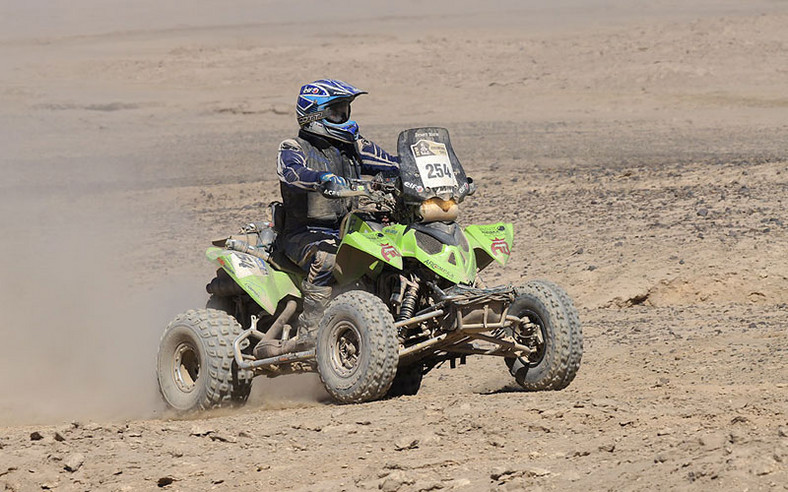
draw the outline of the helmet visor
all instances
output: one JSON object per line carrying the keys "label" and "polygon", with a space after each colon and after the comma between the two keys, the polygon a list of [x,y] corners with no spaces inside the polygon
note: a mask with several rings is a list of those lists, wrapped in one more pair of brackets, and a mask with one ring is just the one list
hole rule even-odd
{"label": "helmet visor", "polygon": [[328,122],[336,124],[342,124],[348,121],[350,117],[350,100],[346,99],[335,103],[326,108],[325,113],[325,118]]}

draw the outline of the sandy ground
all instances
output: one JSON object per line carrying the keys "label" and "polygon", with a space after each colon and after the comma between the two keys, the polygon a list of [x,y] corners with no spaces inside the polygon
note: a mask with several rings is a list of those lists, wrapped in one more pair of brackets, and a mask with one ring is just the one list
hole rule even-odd
{"label": "sandy ground", "polygon": [[[785,198],[788,194],[788,6],[776,1],[564,2],[547,8],[536,2],[500,2],[493,7],[467,2],[350,2],[328,13],[309,2],[240,2],[220,12],[209,2],[135,3],[83,0],[64,6],[10,2],[0,7],[0,233],[0,336],[0,485],[9,490],[402,490],[785,490],[788,482],[788,236]],[[340,77],[371,92],[353,105],[364,134],[392,151],[399,129],[437,124],[450,129],[455,150],[481,190],[462,206],[462,223],[513,221],[516,231],[514,258],[506,268],[491,267],[483,276],[490,285],[543,277],[562,284],[576,301],[584,325],[585,351],[579,376],[567,390],[548,393],[522,393],[497,359],[469,359],[466,366],[433,370],[417,396],[351,406],[331,405],[314,375],[257,381],[245,409],[183,421],[168,413],[157,396],[153,368],[158,338],[170,317],[206,302],[203,287],[214,271],[202,256],[209,239],[265,217],[264,205],[278,197],[274,149],[295,131],[293,104],[300,83],[324,76]]]}

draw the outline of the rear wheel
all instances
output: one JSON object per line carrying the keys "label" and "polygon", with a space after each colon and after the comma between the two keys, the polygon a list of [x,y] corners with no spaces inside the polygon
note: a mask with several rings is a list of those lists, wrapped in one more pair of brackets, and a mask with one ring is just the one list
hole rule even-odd
{"label": "rear wheel", "polygon": [[167,327],[161,339],[157,360],[157,373],[160,391],[165,401],[174,409],[183,412],[188,412],[241,404],[247,400],[251,389],[253,371],[237,369],[233,353],[233,342],[241,332],[241,327],[235,319],[224,312],[213,309],[189,310],[177,316]]}
{"label": "rear wheel", "polygon": [[517,289],[518,295],[509,310],[509,314],[519,317],[523,322],[519,329],[515,329],[514,336],[520,343],[535,347],[536,352],[532,354],[527,362],[522,359],[507,358],[506,363],[518,383],[528,391],[560,390],[568,386],[576,376],[582,357],[583,344],[581,326],[578,314],[569,296],[558,286],[550,282],[537,280]]}
{"label": "rear wheel", "polygon": [[319,376],[329,394],[339,403],[356,403],[374,400],[383,397],[389,389],[396,374],[398,358],[398,341],[393,319],[385,304],[378,297],[363,291],[350,291],[339,296],[332,301],[322,317],[318,331],[316,353]]}

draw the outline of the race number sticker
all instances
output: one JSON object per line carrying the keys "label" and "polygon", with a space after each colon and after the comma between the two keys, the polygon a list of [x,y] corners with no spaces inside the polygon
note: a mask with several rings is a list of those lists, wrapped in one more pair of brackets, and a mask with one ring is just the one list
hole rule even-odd
{"label": "race number sticker", "polygon": [[231,263],[236,276],[239,279],[251,276],[268,276],[268,270],[264,262],[260,259],[250,255],[238,252],[231,252]]}
{"label": "race number sticker", "polygon": [[414,157],[424,186],[428,188],[456,187],[457,183],[449,157],[446,146],[442,143],[426,140],[420,140],[410,146]]}

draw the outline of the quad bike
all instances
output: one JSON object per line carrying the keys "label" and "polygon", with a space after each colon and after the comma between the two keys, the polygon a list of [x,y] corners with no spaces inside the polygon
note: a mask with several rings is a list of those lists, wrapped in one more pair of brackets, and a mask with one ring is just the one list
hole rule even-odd
{"label": "quad bike", "polygon": [[504,266],[512,253],[513,225],[506,223],[460,227],[456,222],[459,204],[476,190],[474,182],[468,178],[453,151],[445,128],[421,128],[402,131],[397,142],[401,169],[398,177],[351,181],[350,187],[325,186],[322,193],[328,197],[353,197],[361,206],[342,221],[334,275],[337,280],[333,296],[318,326],[316,348],[260,359],[254,357],[253,346],[261,340],[286,340],[295,335],[294,323],[301,308],[299,287],[304,272],[284,256],[274,237],[283,228],[281,204],[272,204],[273,223],[250,224],[238,235],[220,240],[206,252],[208,259],[220,265],[216,276],[207,286],[210,298],[205,309],[191,310],[177,316],[163,332],[158,355],[158,383],[165,401],[176,410],[188,412],[244,403],[249,395],[253,377],[316,371],[332,398],[343,404],[418,393],[424,375],[441,363],[464,364],[468,355],[500,356],[519,385],[532,391],[564,389],[575,377],[582,357],[582,334],[578,314],[566,292],[553,283],[536,280],[520,286],[483,287],[478,272],[495,261]]}

